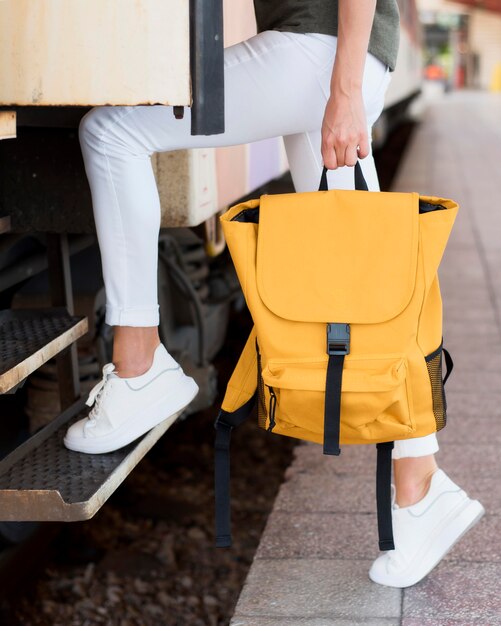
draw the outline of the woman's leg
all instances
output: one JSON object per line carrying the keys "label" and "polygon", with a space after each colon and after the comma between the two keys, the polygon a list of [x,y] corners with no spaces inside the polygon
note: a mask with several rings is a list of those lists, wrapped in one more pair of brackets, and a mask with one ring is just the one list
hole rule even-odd
{"label": "woman's leg", "polygon": [[[439,450],[436,435],[432,435],[410,440],[396,441],[393,453],[396,501],[399,506],[409,506],[421,500],[428,491],[432,476],[437,467],[434,455]],[[289,136],[284,139],[296,191],[312,191],[317,188],[322,166],[320,150],[321,140],[320,131]],[[373,57],[369,56],[366,64],[367,74],[365,84],[367,121],[370,129],[381,113],[384,102],[384,94],[389,81],[389,75],[381,84],[381,63]],[[352,168],[342,168],[329,173],[329,188],[354,189],[354,176]],[[373,158],[371,153],[361,164],[370,191],[379,191],[379,183]],[[328,95],[330,71],[324,71],[322,87],[326,99]]]}
{"label": "woman's leg", "polygon": [[[150,160],[152,152],[198,147],[234,145],[280,135],[300,136],[307,142],[316,141],[323,115],[336,41],[334,37],[268,32],[225,50],[225,99],[226,133],[208,137],[191,136],[189,110],[183,120],[174,120],[171,107],[103,107],[92,110],[82,121],[80,135],[83,154],[92,194],[96,225],[101,251],[107,300],[106,322],[115,327],[114,359],[122,376],[138,375],[145,371],[158,344],[157,257],[157,244],[160,221],[160,205]],[[311,149],[291,158],[291,170],[300,190],[316,188],[320,177],[320,151]],[[370,56],[363,89],[369,106],[375,109],[374,102],[382,103],[387,73],[381,63]],[[348,167],[331,173],[331,185],[349,187],[353,174]]]}
{"label": "woman's leg", "polygon": [[[296,192],[317,191],[323,166],[321,154],[321,133],[319,127],[313,131],[284,136],[284,142]],[[378,59],[369,54],[367,57],[364,75],[363,92],[367,122],[370,136],[373,125],[380,115],[384,106],[384,97],[390,81],[390,72]],[[328,172],[328,183],[330,189],[354,189],[354,169],[349,167],[343,167]],[[332,62],[328,63],[319,69],[317,76],[321,91],[317,95],[321,102],[323,110],[329,96],[332,67]],[[379,191],[379,182],[373,157],[371,152],[360,164],[370,191]],[[306,35],[306,42],[310,38],[327,47],[333,47],[332,38],[324,35]],[[298,39],[297,46],[305,45],[305,39]]]}
{"label": "woman's leg", "polygon": [[118,325],[114,327],[114,335],[112,361],[115,365],[116,370],[119,376],[126,378],[139,376],[148,370],[151,366],[154,352],[160,344],[160,339],[158,330],[158,326],[145,327],[125,326]]}
{"label": "woman's leg", "polygon": [[396,498],[396,503],[401,507],[405,507],[413,505],[423,499],[428,492],[433,474],[438,468],[434,454],[421,457],[409,457],[394,461],[394,478]]}
{"label": "woman's leg", "polygon": [[393,452],[394,468],[394,478],[396,493],[396,503],[401,507],[410,506],[420,501],[428,492],[432,476],[438,468],[434,455],[439,449],[437,438],[435,433],[427,436],[408,440],[396,441]]}
{"label": "woman's leg", "polygon": [[[102,380],[90,394],[89,402],[95,404],[88,417],[71,426],[64,443],[73,450],[94,453],[110,451],[125,445],[188,404],[197,390],[195,382],[184,374],[181,368],[158,342],[157,264],[160,205],[150,159],[153,152],[190,148],[239,144],[271,137],[315,133],[321,127],[327,92],[325,69],[330,73],[335,54],[336,39],[332,37],[266,32],[225,51],[225,108],[226,132],[222,135],[206,137],[191,137],[189,110],[184,120],[175,120],[171,108],[166,106],[104,107],[92,110],[81,122],[80,136],[85,165],[91,189],[96,226],[101,252],[106,294],[106,322],[115,327],[113,364],[106,365]],[[386,69],[371,57],[364,80],[364,94],[368,103],[383,100],[377,95],[385,89]],[[312,151],[305,151],[301,158],[290,164],[296,180],[299,168],[309,172],[317,171],[308,184],[315,189],[320,177],[319,149],[311,166]],[[340,179],[347,174],[340,170],[332,175]]]}
{"label": "woman's leg", "polygon": [[402,588],[414,585],[427,575],[462,536],[481,519],[484,513],[481,503],[472,499],[436,465],[434,454],[439,450],[436,435],[432,434],[418,439],[396,441],[393,452],[395,485],[396,489],[393,513],[393,526],[395,549],[379,556],[372,564],[369,575],[373,581],[385,585]]}

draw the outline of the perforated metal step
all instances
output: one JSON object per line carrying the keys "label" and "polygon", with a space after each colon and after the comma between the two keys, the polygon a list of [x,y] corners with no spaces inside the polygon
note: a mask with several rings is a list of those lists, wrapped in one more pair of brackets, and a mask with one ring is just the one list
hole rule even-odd
{"label": "perforated metal step", "polygon": [[65,308],[52,308],[33,310],[12,310],[0,311],[0,393],[6,393],[13,388],[44,363],[70,345],[77,339],[86,333],[88,329],[88,323],[86,317],[69,315]]}
{"label": "perforated metal step", "polygon": [[163,422],[132,444],[114,453],[97,455],[90,455],[68,451],[62,443],[67,427],[74,421],[81,418],[88,411],[83,398],[0,462],[0,521],[79,521],[89,519],[96,513],[142,458],[175,421],[181,412],[176,414]]}

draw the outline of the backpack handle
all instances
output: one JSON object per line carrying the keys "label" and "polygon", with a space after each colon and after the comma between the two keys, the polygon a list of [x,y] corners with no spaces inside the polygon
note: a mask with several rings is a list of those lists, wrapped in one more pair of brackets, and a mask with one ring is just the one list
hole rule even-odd
{"label": "backpack handle", "polygon": [[[359,160],[357,162],[354,169],[355,185],[355,190],[359,190],[368,191],[368,187],[361,168]],[[327,174],[327,169],[324,165],[322,173],[319,187],[319,191],[328,191]]]}

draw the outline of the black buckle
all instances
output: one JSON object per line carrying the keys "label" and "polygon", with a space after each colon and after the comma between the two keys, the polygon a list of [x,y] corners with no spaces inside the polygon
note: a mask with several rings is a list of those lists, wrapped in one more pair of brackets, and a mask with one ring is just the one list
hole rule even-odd
{"label": "black buckle", "polygon": [[345,323],[329,323],[327,326],[327,352],[329,356],[338,355],[346,355],[350,353],[350,325]]}

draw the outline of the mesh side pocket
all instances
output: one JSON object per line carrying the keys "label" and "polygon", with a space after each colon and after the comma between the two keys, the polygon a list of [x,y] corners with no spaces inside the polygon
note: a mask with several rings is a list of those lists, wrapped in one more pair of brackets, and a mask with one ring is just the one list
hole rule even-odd
{"label": "mesh side pocket", "polygon": [[447,418],[446,413],[447,408],[444,388],[443,384],[442,363],[442,345],[437,350],[425,358],[432,389],[432,394],[433,410],[436,423],[437,432],[445,427]]}
{"label": "mesh side pocket", "polygon": [[262,376],[261,358],[259,350],[256,344],[257,356],[257,374],[258,378],[257,383],[258,399],[257,404],[258,420],[258,424],[260,428],[266,429],[266,424],[267,416],[265,395],[264,388],[264,382]]}

